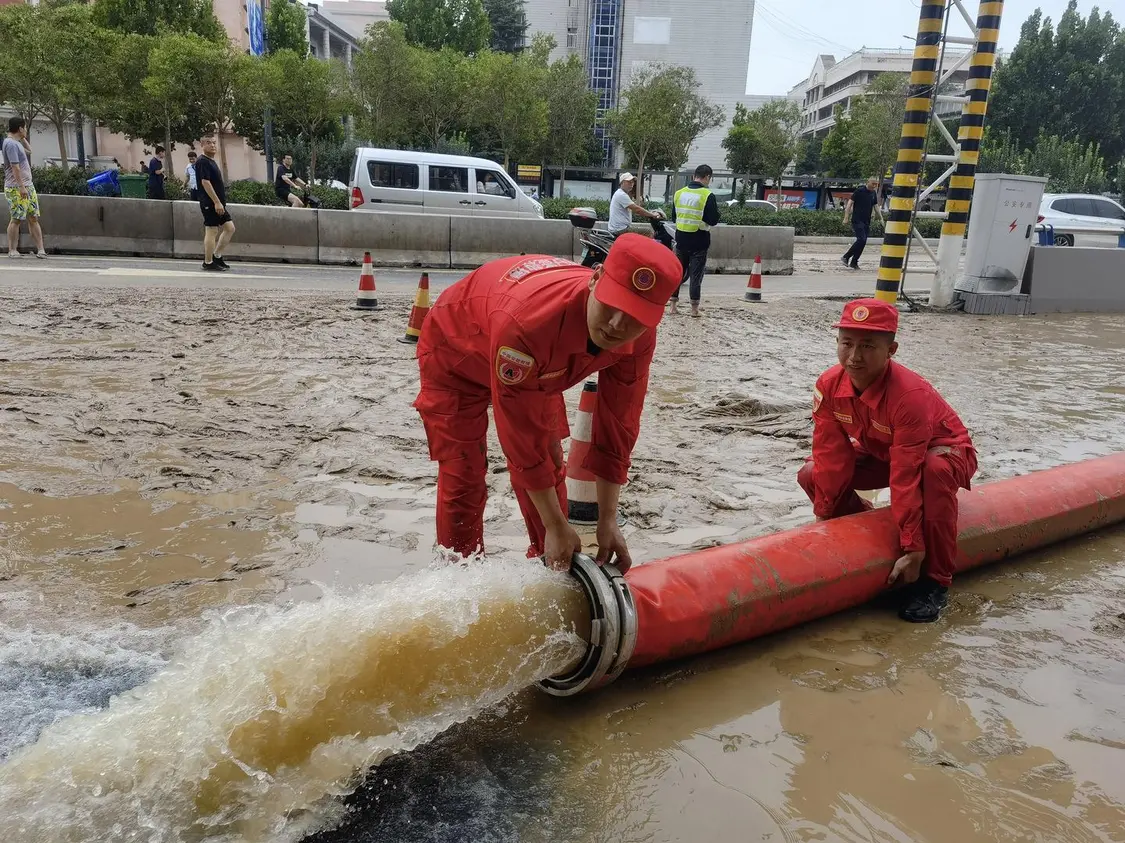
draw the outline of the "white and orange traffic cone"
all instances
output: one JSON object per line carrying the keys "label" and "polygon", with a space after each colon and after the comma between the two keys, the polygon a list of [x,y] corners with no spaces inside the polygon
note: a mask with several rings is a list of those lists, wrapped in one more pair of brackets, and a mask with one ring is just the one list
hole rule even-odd
{"label": "white and orange traffic cone", "polygon": [[404,337],[398,338],[398,342],[414,344],[418,342],[423,321],[430,307],[429,290],[429,277],[427,272],[423,272],[419,282],[414,303],[411,310]]}
{"label": "white and orange traffic cone", "polygon": [[356,302],[350,309],[357,310],[375,310],[379,309],[376,293],[376,285],[370,252],[365,250]]}
{"label": "white and orange traffic cone", "polygon": [[748,284],[744,299],[750,302],[762,302],[762,297],[761,289],[762,285],[762,273],[761,256],[757,255]]}
{"label": "white and orange traffic cone", "polygon": [[572,431],[566,469],[566,483],[568,503],[568,519],[571,523],[581,525],[595,525],[598,520],[598,508],[596,478],[592,472],[582,467],[591,447],[593,419],[597,401],[597,381],[592,379],[585,382],[580,399],[578,411]]}

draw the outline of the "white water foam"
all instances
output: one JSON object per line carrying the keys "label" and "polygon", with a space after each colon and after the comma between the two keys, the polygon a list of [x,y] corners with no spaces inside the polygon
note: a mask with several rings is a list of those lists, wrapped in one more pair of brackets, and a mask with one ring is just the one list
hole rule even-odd
{"label": "white water foam", "polygon": [[[294,841],[342,816],[340,797],[352,791],[368,769],[393,753],[408,751],[541,678],[561,671],[583,651],[584,643],[574,631],[582,621],[583,600],[570,577],[521,561],[472,563],[441,567],[347,594],[329,592],[320,602],[234,609],[212,616],[203,632],[183,642],[169,664],[144,685],[114,697],[104,710],[72,716],[45,727],[37,742],[15,751],[0,769],[0,840],[82,843],[105,840],[174,843],[205,840]],[[61,652],[47,662],[81,664],[69,651],[82,648],[60,641]],[[151,670],[153,663],[121,655],[121,663]]]}

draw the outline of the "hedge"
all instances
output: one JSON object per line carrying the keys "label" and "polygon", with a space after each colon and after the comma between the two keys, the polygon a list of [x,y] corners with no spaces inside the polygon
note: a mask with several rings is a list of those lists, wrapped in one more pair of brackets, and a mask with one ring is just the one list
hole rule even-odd
{"label": "hedge", "polygon": [[[722,224],[756,226],[783,226],[794,227],[796,236],[828,236],[851,237],[853,233],[851,226],[844,223],[842,211],[786,210],[770,212],[735,206],[720,206],[720,219]],[[565,219],[568,211],[577,206],[593,208],[597,212],[599,220],[608,220],[609,201],[568,198],[549,198],[542,201],[545,217],[549,219]],[[925,238],[937,238],[940,234],[941,220],[929,218],[915,220],[916,227]],[[882,237],[884,229],[882,221],[873,219],[870,233],[871,237]],[[661,207],[653,203],[650,207]]]}
{"label": "hedge", "polygon": [[[96,174],[84,168],[72,167],[65,169],[53,167],[33,168],[33,182],[38,193],[60,195],[88,195],[87,180]],[[228,199],[232,204],[281,205],[274,193],[273,184],[248,180],[239,180],[227,186]],[[309,191],[322,201],[321,207],[325,209],[343,210],[348,208],[348,191],[323,185],[313,185]],[[165,193],[168,200],[185,200],[190,198],[186,183],[175,175],[165,178]]]}

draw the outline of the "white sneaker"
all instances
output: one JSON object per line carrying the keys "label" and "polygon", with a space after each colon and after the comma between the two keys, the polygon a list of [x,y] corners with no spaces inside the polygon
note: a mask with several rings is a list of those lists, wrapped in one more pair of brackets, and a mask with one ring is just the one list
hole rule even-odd
{"label": "white sneaker", "polygon": [[48,254],[44,251],[40,250],[35,255],[36,258],[41,259],[46,259]]}
{"label": "white sneaker", "polygon": [[18,251],[9,250],[8,254],[9,258],[21,258],[22,254]]}

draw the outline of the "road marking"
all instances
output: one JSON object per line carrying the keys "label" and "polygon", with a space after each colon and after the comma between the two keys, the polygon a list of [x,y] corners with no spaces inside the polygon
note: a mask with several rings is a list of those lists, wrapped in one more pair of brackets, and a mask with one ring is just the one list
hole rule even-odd
{"label": "road marking", "polygon": [[[218,279],[221,273],[205,273],[202,269],[190,270],[151,269],[127,267],[87,267],[35,265],[0,267],[0,272],[9,271],[14,273],[33,272],[77,273],[92,274],[104,277],[136,277],[169,278],[181,277],[198,278],[205,277]],[[264,280],[297,280],[299,276],[234,273],[230,278]]]}

